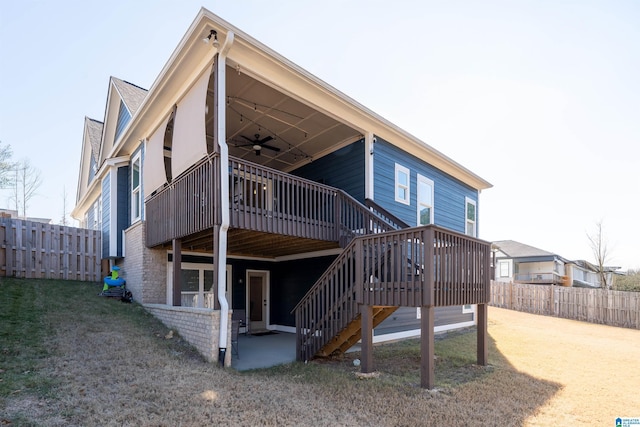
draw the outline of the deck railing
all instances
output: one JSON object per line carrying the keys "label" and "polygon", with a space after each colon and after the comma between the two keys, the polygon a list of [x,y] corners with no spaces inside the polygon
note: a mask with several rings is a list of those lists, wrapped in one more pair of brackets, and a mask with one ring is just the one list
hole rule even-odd
{"label": "deck railing", "polygon": [[515,275],[514,279],[517,283],[534,284],[562,284],[567,281],[566,275],[565,277],[555,272],[547,272],[545,273],[520,273]]}
{"label": "deck railing", "polygon": [[393,226],[394,229],[398,229],[409,228],[409,224],[408,224],[393,214],[388,211],[378,204],[372,200],[367,198],[365,201],[365,206],[368,208],[379,217],[383,219],[388,223]]}
{"label": "deck railing", "polygon": [[358,317],[358,304],[377,306],[444,306],[486,303],[490,300],[490,243],[439,227],[431,225],[359,237],[349,244],[295,308],[296,326],[298,337],[297,352],[299,360],[307,360],[312,357],[335,336]]}
{"label": "deck railing", "polygon": [[[392,226],[342,190],[236,158],[229,157],[230,227],[304,238],[339,242],[342,248],[356,236],[391,230]],[[205,159],[146,201],[147,231],[147,246],[151,247],[168,242],[172,239],[184,237],[213,227],[216,216],[216,171],[219,166],[219,157]]]}

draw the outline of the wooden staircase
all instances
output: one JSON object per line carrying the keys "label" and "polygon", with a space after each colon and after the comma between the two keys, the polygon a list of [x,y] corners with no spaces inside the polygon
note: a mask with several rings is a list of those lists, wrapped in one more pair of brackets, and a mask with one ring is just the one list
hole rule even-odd
{"label": "wooden staircase", "polygon": [[[361,316],[359,313],[345,328],[334,337],[317,352],[315,356],[322,357],[328,357],[332,355],[341,354],[345,352],[360,340],[361,336]],[[397,310],[398,307],[391,306],[387,307],[381,306],[374,306],[373,311],[373,327],[376,327]]]}
{"label": "wooden staircase", "polygon": [[297,335],[296,347],[297,359],[303,361],[318,357],[325,357],[345,352],[362,337],[360,308],[371,307],[374,328],[401,306],[414,307],[428,307],[473,304],[485,304],[489,299],[490,261],[490,244],[441,227],[430,225],[419,227],[387,231],[357,236],[350,242],[294,309]]}

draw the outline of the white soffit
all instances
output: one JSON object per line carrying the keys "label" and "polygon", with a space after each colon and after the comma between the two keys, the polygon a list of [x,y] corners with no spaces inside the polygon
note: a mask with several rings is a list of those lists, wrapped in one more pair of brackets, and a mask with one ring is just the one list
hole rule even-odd
{"label": "white soffit", "polygon": [[208,84],[212,67],[207,67],[206,71],[200,76],[194,85],[177,104],[172,147],[172,177],[177,177],[183,172],[188,169],[199,160],[207,155],[207,150],[205,124],[205,110]]}
{"label": "white soffit", "polygon": [[164,138],[169,117],[166,117],[147,142],[144,155],[143,168],[143,187],[146,195],[149,195],[166,183],[166,175],[164,167]]}

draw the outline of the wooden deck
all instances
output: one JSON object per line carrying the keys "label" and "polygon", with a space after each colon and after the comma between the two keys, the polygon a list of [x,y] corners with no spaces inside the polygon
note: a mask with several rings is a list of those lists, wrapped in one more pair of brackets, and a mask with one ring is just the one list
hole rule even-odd
{"label": "wooden deck", "polygon": [[[400,307],[421,307],[421,331],[431,331],[423,338],[428,371],[433,370],[432,349],[434,316],[433,307],[479,304],[478,364],[486,364],[486,305],[490,299],[490,243],[433,225],[397,230],[406,225],[376,205],[365,206],[341,190],[235,158],[229,158],[228,203],[222,203],[220,158],[215,155],[203,160],[145,201],[147,222],[146,243],[148,247],[166,247],[173,243],[175,254],[184,249],[214,251],[216,227],[221,224],[221,206],[228,206],[230,223],[227,244],[227,254],[269,257],[339,248],[345,249],[294,309],[297,333],[296,354],[300,361],[345,350],[362,337],[363,371],[371,368],[371,330]],[[423,387],[432,384],[433,375],[425,373]],[[179,289],[174,287],[174,303],[180,300]]]}
{"label": "wooden deck", "polygon": [[298,361],[345,351],[360,339],[362,344],[362,372],[372,372],[372,342],[373,328],[395,312],[398,307],[420,307],[422,339],[422,387],[433,387],[433,343],[434,307],[474,304],[478,304],[478,364],[487,364],[486,306],[490,300],[491,258],[490,243],[439,227],[431,225],[357,237],[345,249],[295,308],[297,340],[296,349]]}
{"label": "wooden deck", "polygon": [[[230,230],[245,230],[261,233],[252,235],[252,239],[261,236],[262,241],[279,238],[272,236],[287,236],[305,240],[310,247],[323,247],[316,242],[328,242],[325,247],[345,246],[355,237],[393,229],[388,222],[341,190],[235,158],[229,158],[229,200]],[[167,245],[174,239],[184,239],[184,246],[205,248],[214,225],[221,223],[219,173],[219,157],[215,156],[203,160],[163,189],[145,200],[147,223],[146,243],[148,247]],[[240,247],[239,252],[247,252]],[[237,233],[242,237],[248,234]]]}

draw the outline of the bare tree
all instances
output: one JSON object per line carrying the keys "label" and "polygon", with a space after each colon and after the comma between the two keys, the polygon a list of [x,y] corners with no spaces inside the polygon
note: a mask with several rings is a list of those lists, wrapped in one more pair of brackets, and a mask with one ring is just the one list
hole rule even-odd
{"label": "bare tree", "polygon": [[12,152],[10,145],[4,144],[0,140],[0,188],[6,188],[11,186],[13,182],[13,176],[12,172],[14,168],[14,164],[11,162]]}
{"label": "bare tree", "polygon": [[69,222],[67,214],[67,197],[66,186],[63,186],[62,195],[62,199],[63,204],[62,215],[60,222],[60,225],[65,226],[71,225],[69,223]]}
{"label": "bare tree", "polygon": [[603,233],[603,221],[599,220],[596,224],[594,234],[587,234],[594,257],[596,261],[597,271],[600,278],[600,284],[602,289],[609,289],[610,284],[609,284],[607,271],[605,269],[606,264],[609,260],[609,251],[606,239]]}
{"label": "bare tree", "polygon": [[12,198],[15,202],[16,210],[22,218],[27,218],[27,209],[32,198],[37,195],[37,191],[42,183],[41,173],[38,169],[31,165],[30,160],[26,159],[18,163],[14,164],[14,169],[15,179],[12,186]]}

